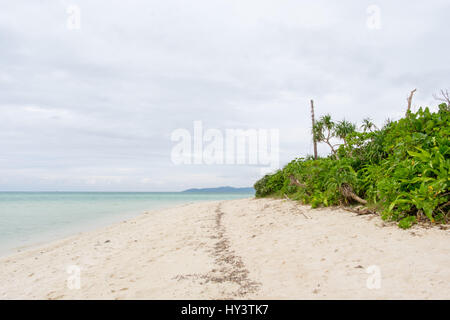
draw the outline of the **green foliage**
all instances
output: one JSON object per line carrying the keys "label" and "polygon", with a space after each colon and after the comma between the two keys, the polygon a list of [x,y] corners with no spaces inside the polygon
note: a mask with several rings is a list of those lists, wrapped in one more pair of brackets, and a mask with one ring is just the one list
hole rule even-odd
{"label": "green foliage", "polygon": [[398,226],[403,229],[407,229],[411,227],[412,225],[416,223],[416,217],[414,216],[408,216],[399,221]]}
{"label": "green foliage", "polygon": [[285,178],[284,179],[283,171],[279,170],[275,173],[270,175],[266,175],[261,179],[255,183],[254,187],[256,191],[255,195],[257,196],[255,197],[263,197],[269,195],[271,195],[275,193],[283,187]]}
{"label": "green foliage", "polygon": [[[449,217],[450,203],[450,180],[449,176],[450,164],[450,119],[448,106],[444,104],[439,106],[439,112],[431,113],[428,108],[422,109],[415,113],[410,113],[398,121],[388,121],[381,129],[377,129],[369,119],[365,119],[360,132],[355,125],[344,120],[335,124],[329,115],[322,117],[312,132],[317,140],[329,143],[328,137],[336,137],[344,141],[336,151],[330,143],[332,153],[329,157],[316,160],[299,158],[292,161],[282,169],[271,175],[267,175],[255,184],[257,197],[287,194],[292,198],[309,204],[313,207],[348,204],[352,201],[345,197],[341,189],[344,185],[350,187],[356,195],[366,200],[370,206],[376,207],[381,213],[383,219],[398,221],[400,227],[407,228],[423,217],[432,222],[446,223]],[[297,179],[303,186],[290,185],[290,177]]]}

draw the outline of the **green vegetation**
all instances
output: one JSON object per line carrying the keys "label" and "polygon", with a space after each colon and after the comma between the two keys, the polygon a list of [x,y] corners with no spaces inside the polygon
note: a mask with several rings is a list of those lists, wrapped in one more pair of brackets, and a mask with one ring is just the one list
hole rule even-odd
{"label": "green vegetation", "polygon": [[[328,145],[332,151],[328,157],[315,160],[311,157],[294,159],[281,170],[257,180],[254,186],[257,197],[287,197],[309,204],[313,207],[338,205],[349,206],[358,203],[365,206],[370,212],[377,211],[384,220],[398,221],[401,228],[408,228],[419,221],[430,221],[434,223],[448,223],[450,207],[449,177],[450,163],[450,113],[448,104],[440,104],[438,112],[431,113],[428,108],[422,109],[415,113],[408,112],[406,116],[398,121],[389,121],[380,129],[376,128],[369,119],[365,119],[359,131],[356,125],[345,120],[335,123],[328,114],[322,117],[313,127],[313,135],[317,141]],[[340,144],[331,144],[338,139]]]}

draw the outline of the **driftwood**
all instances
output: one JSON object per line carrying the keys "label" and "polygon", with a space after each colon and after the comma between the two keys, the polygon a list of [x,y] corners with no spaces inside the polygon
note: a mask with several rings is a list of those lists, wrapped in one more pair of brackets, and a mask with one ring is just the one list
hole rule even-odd
{"label": "driftwood", "polygon": [[[352,188],[349,184],[345,183],[341,185],[340,190],[343,196],[347,199],[351,199],[360,203],[366,206],[367,202],[367,201],[361,198],[357,195],[354,192]],[[301,187],[307,189],[307,185],[306,185],[302,183],[292,175],[289,176],[290,181],[290,185],[293,185]]]}
{"label": "driftwood", "polygon": [[[377,212],[368,208],[362,208],[358,207],[354,208],[350,207],[341,206],[338,207],[340,208],[347,211],[355,213],[358,215],[378,214],[377,213]],[[310,219],[312,219],[307,215],[303,212],[304,211],[299,210],[299,213],[303,215],[305,218]],[[285,199],[292,201],[286,194],[283,194]]]}
{"label": "driftwood", "polygon": [[354,208],[348,207],[340,206],[341,209],[351,212],[355,213],[358,215],[364,215],[373,214],[377,214],[377,212],[369,209],[367,208],[357,208],[359,207]]}
{"label": "driftwood", "polygon": [[349,184],[344,183],[344,184],[341,185],[340,190],[340,191],[345,198],[354,200],[364,205],[368,204],[367,203],[367,201],[361,198],[357,195],[354,192],[352,188]]}

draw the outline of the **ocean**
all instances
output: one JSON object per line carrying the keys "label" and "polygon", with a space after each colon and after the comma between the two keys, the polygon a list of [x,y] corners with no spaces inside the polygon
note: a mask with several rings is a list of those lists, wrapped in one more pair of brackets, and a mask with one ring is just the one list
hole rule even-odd
{"label": "ocean", "polygon": [[75,234],[79,232],[86,231],[134,217],[148,210],[164,208],[192,202],[236,199],[253,197],[253,193],[195,193],[163,192],[0,192],[0,255],[12,253],[24,247],[47,242]]}

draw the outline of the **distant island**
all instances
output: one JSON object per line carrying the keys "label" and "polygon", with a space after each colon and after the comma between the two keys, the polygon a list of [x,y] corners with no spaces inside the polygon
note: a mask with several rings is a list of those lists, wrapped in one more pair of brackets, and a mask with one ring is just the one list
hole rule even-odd
{"label": "distant island", "polygon": [[224,187],[208,188],[196,188],[188,189],[181,192],[186,193],[248,193],[254,193],[255,189],[252,187],[248,187],[238,188],[227,186],[222,186]]}

